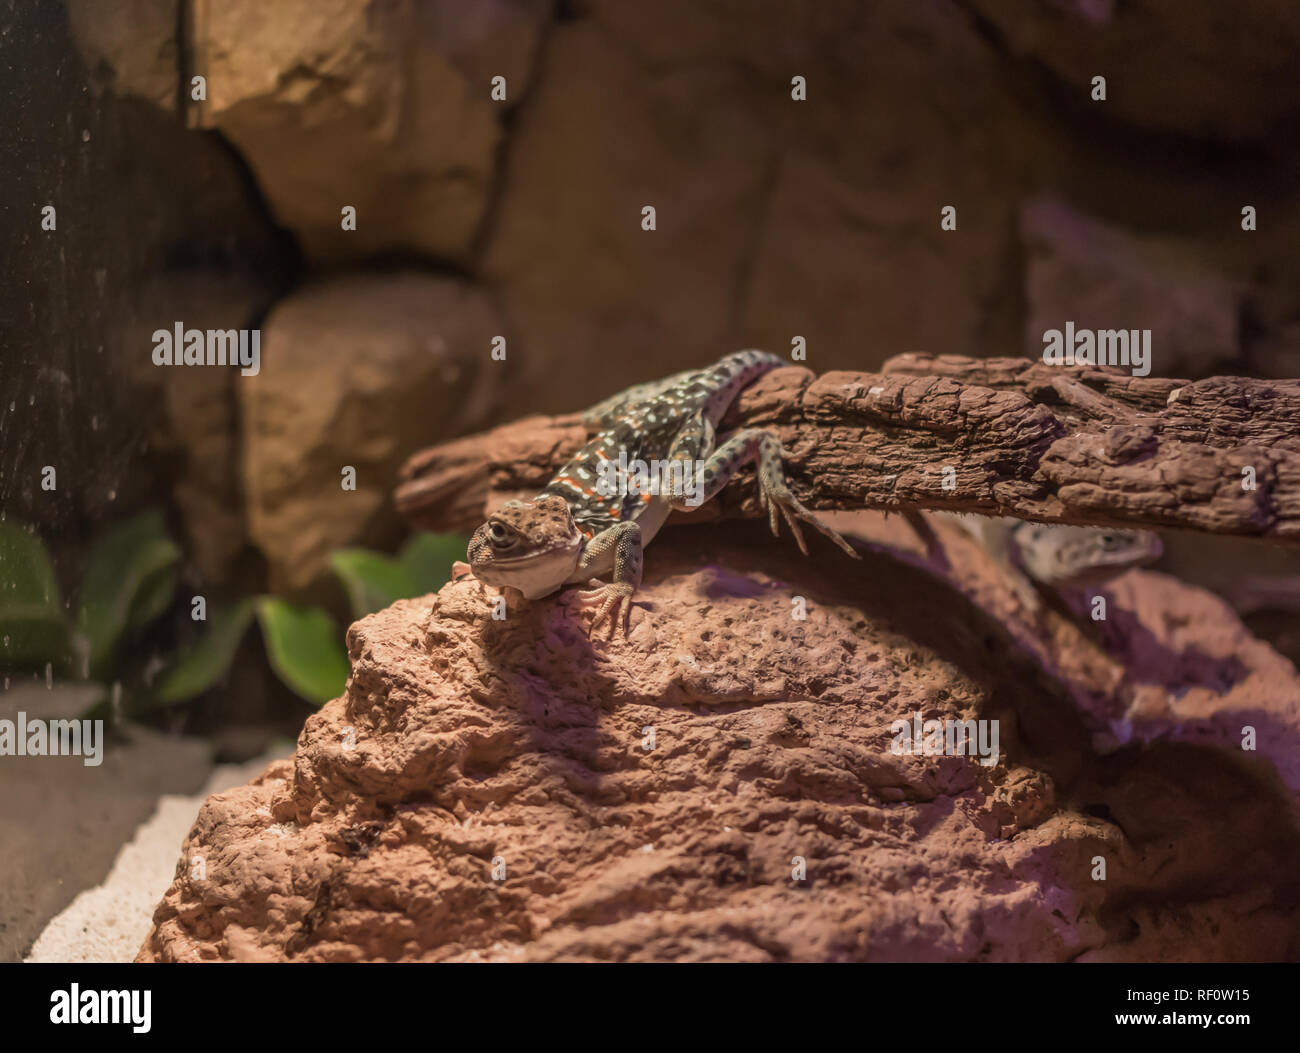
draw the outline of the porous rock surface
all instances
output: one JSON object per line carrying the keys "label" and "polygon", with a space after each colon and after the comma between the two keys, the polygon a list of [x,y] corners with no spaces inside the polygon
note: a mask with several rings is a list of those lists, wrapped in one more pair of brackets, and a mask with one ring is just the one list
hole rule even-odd
{"label": "porous rock surface", "polygon": [[[1091,692],[1123,705],[1125,683],[1156,684],[1173,676],[1049,609],[1036,620],[1017,615],[1010,591],[976,550],[953,549],[969,576],[950,581],[906,552],[905,529],[897,517],[864,525],[864,559],[858,564],[817,543],[809,560],[756,524],[673,528],[653,544],[627,641],[587,640],[572,592],[492,616],[493,593],[471,577],[360,620],[348,633],[353,671],[345,694],[307,720],[293,760],[274,764],[248,786],[211,797],[201,811],[138,960],[948,960],[1279,959],[1297,956],[1294,792],[1259,753],[1245,755],[1223,736],[1178,743],[1167,725],[1118,749],[1079,702]],[[1206,594],[1155,574],[1131,575],[1109,594],[1129,633],[1196,653],[1232,615]],[[1237,655],[1235,701],[1212,662],[1186,662],[1175,672],[1202,710],[1221,704],[1269,720],[1277,740],[1300,688],[1294,668],[1260,645]],[[892,722],[922,717],[998,719],[1000,760],[987,768],[972,758],[892,752]],[[1101,657],[1056,668],[1054,655],[1086,649]],[[1029,649],[1024,632],[1048,642]]]}

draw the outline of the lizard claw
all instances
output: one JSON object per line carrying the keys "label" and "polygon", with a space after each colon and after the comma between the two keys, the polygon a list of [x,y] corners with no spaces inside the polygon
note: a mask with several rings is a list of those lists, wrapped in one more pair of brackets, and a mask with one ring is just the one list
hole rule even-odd
{"label": "lizard claw", "polygon": [[784,520],[793,536],[800,550],[805,556],[809,554],[804,539],[796,521],[792,516],[791,511],[784,502],[773,498],[768,500],[767,505],[770,529],[774,537],[780,537],[780,520]]}
{"label": "lizard claw", "polygon": [[779,537],[778,510],[788,526],[803,554],[809,555],[799,524],[799,520],[806,522],[832,541],[852,558],[861,559],[860,554],[839,534],[821,521],[795,498],[783,482],[764,478],[760,486],[760,500],[768,506],[770,529],[774,535]]}
{"label": "lizard claw", "polygon": [[589,591],[579,593],[579,601],[582,608],[598,607],[596,614],[588,627],[588,636],[592,635],[600,624],[608,618],[610,627],[610,638],[612,638],[621,623],[624,639],[628,637],[630,630],[630,617],[634,587],[626,583],[602,583],[595,579],[590,584],[595,586]]}

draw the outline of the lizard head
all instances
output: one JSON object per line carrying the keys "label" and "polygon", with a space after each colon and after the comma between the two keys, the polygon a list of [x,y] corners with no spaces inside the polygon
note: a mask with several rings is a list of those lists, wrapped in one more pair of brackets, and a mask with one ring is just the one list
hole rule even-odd
{"label": "lizard head", "polygon": [[475,531],[468,545],[468,561],[475,577],[488,584],[515,588],[530,600],[546,595],[558,589],[575,571],[584,539],[573,520],[566,502],[557,495],[544,494],[527,501],[515,500],[506,503]]}
{"label": "lizard head", "polygon": [[1150,531],[1026,523],[1017,530],[1016,543],[1020,560],[1031,576],[1054,587],[1078,587],[1103,583],[1130,569],[1153,561],[1162,554],[1162,544],[1158,535]]}

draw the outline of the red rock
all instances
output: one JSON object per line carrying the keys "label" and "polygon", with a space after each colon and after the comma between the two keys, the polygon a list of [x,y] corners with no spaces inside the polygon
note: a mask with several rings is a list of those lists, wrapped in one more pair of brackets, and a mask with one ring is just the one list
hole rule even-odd
{"label": "red rock", "polygon": [[[361,620],[348,633],[353,672],[346,694],[307,720],[293,762],[280,762],[247,787],[211,798],[201,811],[139,960],[868,960],[1273,959],[1297,957],[1294,734],[1300,678],[1207,594],[1154,574],[1132,574],[1111,589],[1110,640],[1054,610],[1030,624],[981,552],[949,540],[957,589],[923,566],[900,519],[858,521],[874,541],[859,565],[822,543],[808,560],[755,524],[670,529],[652,546],[628,641],[588,640],[571,593],[490,619],[490,593],[471,577]],[[1001,760],[988,768],[967,757],[891,753],[892,722],[923,717],[999,719]],[[1232,735],[1246,716],[1260,726],[1260,751],[1243,755]],[[1099,743],[1123,720],[1131,745],[1102,754]],[[807,620],[793,619],[793,596],[806,597]],[[806,860],[806,880],[791,880],[797,856]],[[1093,880],[1097,857],[1106,860],[1106,881]]]}

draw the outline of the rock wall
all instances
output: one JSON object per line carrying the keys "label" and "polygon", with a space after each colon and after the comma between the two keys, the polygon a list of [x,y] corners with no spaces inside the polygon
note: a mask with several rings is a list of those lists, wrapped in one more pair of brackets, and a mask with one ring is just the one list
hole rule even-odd
{"label": "rock wall", "polygon": [[[275,306],[263,326],[263,369],[259,377],[239,380],[242,451],[251,540],[268,556],[273,590],[285,591],[309,587],[331,550],[355,542],[382,547],[393,544],[404,534],[386,492],[393,469],[425,435],[471,429],[489,416],[506,378],[487,358],[463,354],[468,345],[487,344],[500,327],[497,313],[480,287],[418,271],[399,274],[350,276],[305,286]],[[355,469],[356,487],[343,489],[342,471]]]}
{"label": "rock wall", "polygon": [[[275,222],[297,240],[307,283],[365,277],[374,293],[369,303],[355,302],[354,328],[386,328],[379,285],[421,272],[477,292],[438,304],[438,331],[462,334],[448,353],[462,371],[497,370],[490,419],[575,409],[635,380],[698,364],[742,345],[785,351],[802,337],[812,368],[871,370],[899,352],[1038,355],[1044,329],[1097,314],[1111,325],[1153,329],[1153,375],[1296,375],[1300,277],[1293,248],[1300,217],[1291,181],[1299,100],[1288,62],[1300,23],[1288,4],[1265,0],[1234,5],[1231,18],[1168,1],[866,4],[548,2],[544,0],[295,0],[270,6],[253,0],[67,0],[70,24],[96,84],[191,126],[191,143],[214,135],[236,151]],[[347,515],[307,556],[270,524],[293,497],[240,419],[279,397],[241,380],[225,432],[241,474],[227,503],[275,582],[297,584],[321,572],[322,544],[372,537],[370,512]],[[284,461],[311,465],[367,444],[364,407],[384,402],[405,417],[395,430],[430,442],[448,435],[403,395],[413,376],[400,370],[340,414],[328,443],[315,427],[276,436]],[[389,489],[401,457],[371,459],[374,503]],[[202,501],[180,501],[191,535],[204,535]],[[496,336],[509,344],[505,363],[487,359]],[[489,334],[477,322],[483,296],[495,316]],[[220,574],[231,556],[213,551],[204,568]],[[301,325],[314,302],[309,291],[292,308]],[[1257,209],[1258,230],[1241,229],[1243,206]],[[191,493],[205,484],[201,466],[179,486]],[[956,208],[956,230],[940,229],[942,207]],[[644,206],[656,208],[656,229],[641,229]],[[793,99],[793,78],[805,78],[806,100]],[[1097,75],[1106,77],[1106,100],[1093,99]]]}

